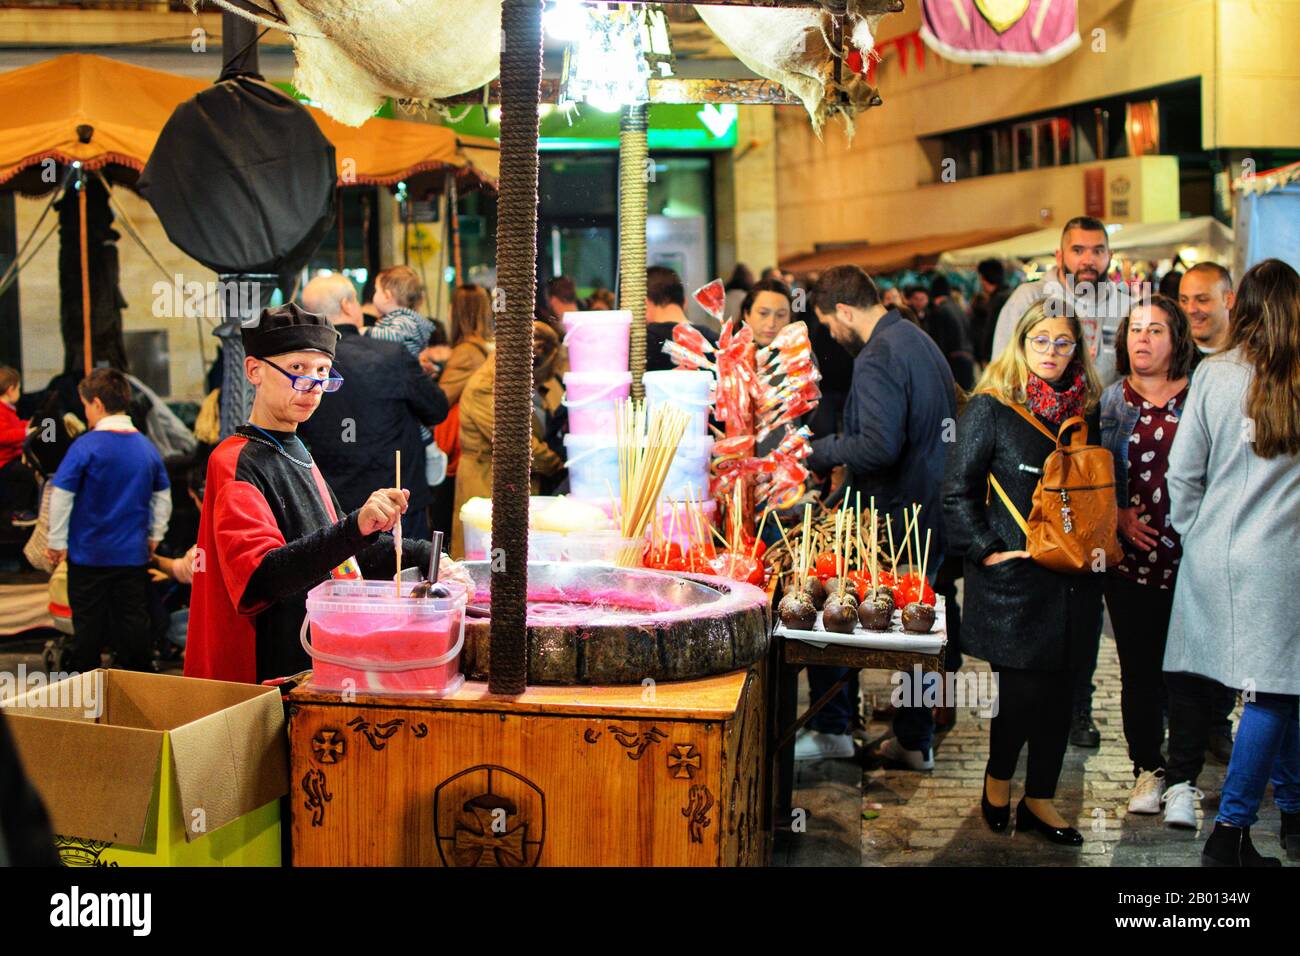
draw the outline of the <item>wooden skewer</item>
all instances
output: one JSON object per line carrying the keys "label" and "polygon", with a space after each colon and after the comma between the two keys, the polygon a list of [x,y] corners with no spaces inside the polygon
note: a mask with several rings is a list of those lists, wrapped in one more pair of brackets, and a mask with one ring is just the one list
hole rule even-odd
{"label": "wooden skewer", "polygon": [[897,565],[895,545],[892,533],[892,520],[890,515],[886,513],[886,522],[888,542],[890,557],[890,571],[897,577]]}
{"label": "wooden skewer", "polygon": [[910,570],[912,566],[911,551],[911,531],[912,527],[911,516],[906,508],[904,511],[904,549],[903,547],[905,561]]}
{"label": "wooden skewer", "polygon": [[[395,546],[395,577],[394,575],[396,597],[401,598],[401,582],[402,542],[401,517],[399,513],[393,529],[393,534]],[[396,451],[395,459],[396,487],[400,493],[402,480],[401,469],[401,452],[399,447]]]}
{"label": "wooden skewer", "polygon": [[757,560],[756,556],[758,547],[765,525],[768,516],[772,510],[770,504],[765,510],[761,518],[756,532],[754,545],[751,550],[751,560]]}
{"label": "wooden skewer", "polygon": [[913,532],[915,536],[916,550],[916,555],[918,559],[922,559],[921,542],[919,521],[920,505],[916,504],[914,508]]}
{"label": "wooden skewer", "polygon": [[919,586],[918,601],[924,603],[924,592],[926,585],[926,573],[928,561],[928,554],[930,546],[931,533],[931,529],[927,529],[925,543],[925,551],[922,558],[921,573],[921,577]]}

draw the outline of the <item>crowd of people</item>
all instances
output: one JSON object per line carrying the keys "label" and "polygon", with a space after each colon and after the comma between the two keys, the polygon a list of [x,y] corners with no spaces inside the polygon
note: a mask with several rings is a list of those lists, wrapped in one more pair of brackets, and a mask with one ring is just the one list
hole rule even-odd
{"label": "crowd of people", "polygon": [[[1104,608],[1108,607],[1121,666],[1123,729],[1135,773],[1129,813],[1161,813],[1170,826],[1195,827],[1199,777],[1207,750],[1231,761],[1207,862],[1266,863],[1249,840],[1265,784],[1272,780],[1288,852],[1300,853],[1300,640],[1293,626],[1300,485],[1300,278],[1279,260],[1260,262],[1237,282],[1222,266],[1203,262],[1144,296],[1113,280],[1105,225],[1082,216],[1064,226],[1054,270],[1012,289],[1002,262],[982,261],[970,304],[942,273],[915,284],[884,286],[853,265],[798,279],[769,268],[757,279],[740,265],[727,283],[725,317],[747,324],[760,348],[792,321],[808,322],[824,400],[805,420],[814,437],[809,465],[827,502],[850,487],[902,527],[913,504],[932,543],[930,581],[947,605],[949,671],[968,653],[990,662],[1000,682],[981,807],[990,828],[1006,829],[1017,762],[1027,748],[1028,765],[1015,825],[1067,846],[1084,840],[1052,804],[1067,746],[1097,747],[1101,737],[1090,711]],[[48,566],[65,565],[74,632],[67,661],[85,669],[108,646],[121,667],[149,667],[149,621],[109,596],[143,592],[150,577],[193,585],[185,672],[198,676],[258,681],[310,666],[298,639],[307,589],[333,573],[393,574],[394,552],[386,534],[403,515],[405,565],[427,562],[430,532],[443,531],[456,558],[461,554],[460,506],[492,492],[495,368],[493,291],[470,283],[454,289],[446,321],[425,314],[425,292],[415,271],[399,265],[379,272],[369,304],[343,274],[318,275],[289,303],[242,332],[254,411],[230,442],[208,432],[184,482],[203,514],[180,548],[160,552],[177,499],[162,458],[127,413],[133,390],[120,371],[97,369],[76,387],[87,435],[70,443],[39,506],[23,450],[35,424],[18,416],[18,374],[0,367],[0,486],[14,524],[42,521]],[[1060,572],[1033,560],[1024,531],[1062,429],[1078,429],[1112,454],[1121,560],[1083,573]],[[545,281],[534,314],[533,492],[564,492],[563,316],[578,309],[613,308],[614,296],[601,287],[581,298],[571,278]],[[679,323],[694,322],[708,342],[719,340],[716,317],[692,319],[681,277],[655,265],[646,274],[646,369],[671,368],[662,347]],[[850,679],[796,738],[798,759],[851,757],[860,701]],[[898,707],[879,757],[921,772],[933,769],[937,730],[954,715],[919,706]],[[846,675],[842,669],[809,668],[811,695],[819,699]],[[1244,705],[1234,744],[1229,719],[1241,692]],[[400,489],[393,486],[393,449],[402,450]]]}

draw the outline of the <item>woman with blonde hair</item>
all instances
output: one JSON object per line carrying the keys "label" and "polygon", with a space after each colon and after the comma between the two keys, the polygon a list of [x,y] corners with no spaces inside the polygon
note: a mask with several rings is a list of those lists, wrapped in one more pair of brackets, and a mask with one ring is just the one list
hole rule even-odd
{"label": "woman with blonde hair", "polygon": [[451,355],[442,373],[440,385],[452,405],[458,402],[462,391],[470,376],[485,363],[493,348],[494,328],[491,301],[487,290],[478,285],[466,284],[457,288],[453,295],[451,305]]}
{"label": "woman with blonde hair", "polygon": [[1055,437],[1067,419],[1084,417],[1090,438],[1099,435],[1098,405],[1102,389],[1079,321],[1062,303],[1048,299],[1035,304],[1019,319],[1012,342],[987,368],[958,423],[955,449],[948,456],[944,489],[944,516],[953,554],[964,555],[965,591],[962,650],[989,661],[998,677],[998,708],[990,729],[990,752],[981,804],[984,819],[995,832],[1006,830],[1010,815],[1010,784],[1022,749],[1028,744],[1028,764],[1024,795],[1016,810],[1017,830],[1038,832],[1054,843],[1078,847],[1084,840],[1052,805],[1070,730],[1074,671],[1087,663],[1087,645],[1100,627],[1102,608],[1101,575],[1060,573],[1030,561],[1018,521],[998,495],[990,493],[990,475],[1022,516],[1028,516],[1046,457],[1057,448]]}
{"label": "woman with blonde hair", "polygon": [[[1229,350],[1204,359],[1193,376],[1190,394],[1169,455],[1168,483],[1173,526],[1182,537],[1183,554],[1175,589],[1164,662],[1166,679],[1198,675],[1247,692],[1214,827],[1203,850],[1202,864],[1222,866],[1278,866],[1280,860],[1263,857],[1252,845],[1250,833],[1269,779],[1281,817],[1281,845],[1291,860],[1300,859],[1300,631],[1295,624],[1300,615],[1300,275],[1280,259],[1267,259],[1252,267],[1241,279],[1230,315]],[[1208,723],[1212,706],[1201,706],[1198,723]],[[1171,742],[1175,723],[1171,699]]]}

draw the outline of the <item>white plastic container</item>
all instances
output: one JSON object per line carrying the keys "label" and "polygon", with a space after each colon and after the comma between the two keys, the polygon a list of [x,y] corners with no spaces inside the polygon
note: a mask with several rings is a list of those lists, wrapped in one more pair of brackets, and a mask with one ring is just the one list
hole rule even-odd
{"label": "white plastic container", "polygon": [[714,398],[715,378],[712,372],[701,370],[678,370],[647,371],[643,376],[647,407],[651,415],[656,406],[662,404],[673,404],[692,417],[686,431],[687,435],[707,436],[710,413]]}
{"label": "white plastic container", "polygon": [[613,434],[590,436],[568,434],[564,439],[569,477],[570,495],[582,499],[606,499],[618,494],[620,485],[617,437]]}
{"label": "white plastic container", "polygon": [[631,312],[624,310],[571,311],[564,316],[563,323],[566,333],[563,341],[567,349],[570,369],[579,372],[606,372],[627,370],[629,366]]}
{"label": "white plastic container", "polygon": [[661,493],[660,504],[666,503],[669,499],[684,501],[689,499],[704,500],[709,498],[709,471],[714,441],[713,437],[688,435],[683,438],[673,459]]}
{"label": "white plastic container", "polygon": [[570,372],[564,374],[565,397],[563,403],[568,410],[570,434],[609,437],[617,432],[617,406],[629,396],[632,374],[625,371],[601,372]]}

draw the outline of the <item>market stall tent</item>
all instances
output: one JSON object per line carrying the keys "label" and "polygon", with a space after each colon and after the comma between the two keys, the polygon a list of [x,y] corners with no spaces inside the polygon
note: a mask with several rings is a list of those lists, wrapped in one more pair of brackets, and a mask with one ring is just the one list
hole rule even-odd
{"label": "market stall tent", "polygon": [[[133,186],[165,124],[177,106],[211,84],[90,54],[68,54],[0,75],[0,186],[29,194],[45,193],[59,185],[53,165],[80,162],[88,170],[101,170],[110,182]],[[497,167],[495,141],[461,136],[446,128],[423,123],[373,118],[360,127],[347,127],[311,106],[307,107],[336,152],[341,185],[391,185],[430,170],[455,170],[495,187]]]}
{"label": "market stall tent", "polygon": [[1300,270],[1300,162],[1258,174],[1234,181],[1234,222],[1237,241],[1233,267],[1233,276],[1240,276],[1249,268],[1265,258],[1279,258]]}
{"label": "market stall tent", "polygon": [[[1213,260],[1226,263],[1232,259],[1233,231],[1209,215],[1164,223],[1141,223],[1108,226],[1111,251],[1132,258],[1159,260],[1172,258],[1190,248],[1195,250],[1195,261]],[[939,267],[947,269],[974,269],[981,260],[989,258],[1023,262],[1052,258],[1060,243],[1061,231],[1058,226],[995,242],[955,249],[939,256]]]}

